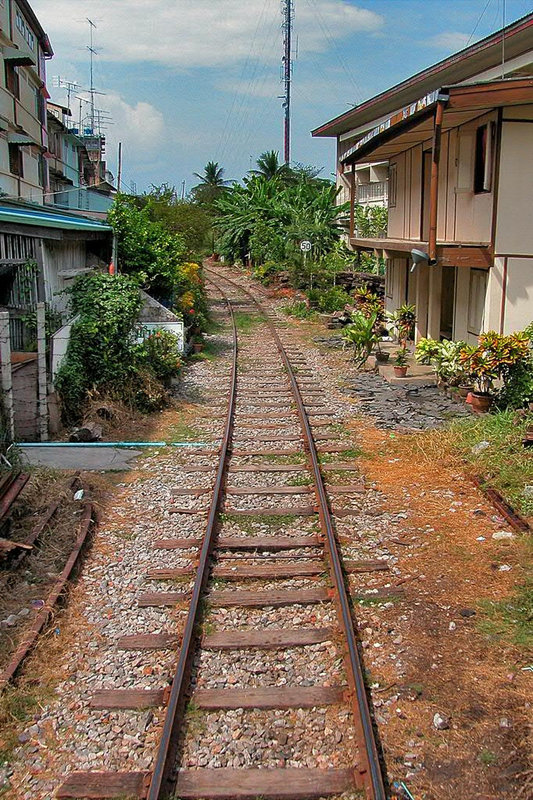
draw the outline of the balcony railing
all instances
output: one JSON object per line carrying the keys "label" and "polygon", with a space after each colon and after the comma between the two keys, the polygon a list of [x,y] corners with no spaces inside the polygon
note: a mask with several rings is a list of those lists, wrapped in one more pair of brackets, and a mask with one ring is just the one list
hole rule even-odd
{"label": "balcony railing", "polygon": [[388,181],[381,181],[365,184],[357,184],[357,202],[361,203],[370,202],[386,202],[388,197]]}

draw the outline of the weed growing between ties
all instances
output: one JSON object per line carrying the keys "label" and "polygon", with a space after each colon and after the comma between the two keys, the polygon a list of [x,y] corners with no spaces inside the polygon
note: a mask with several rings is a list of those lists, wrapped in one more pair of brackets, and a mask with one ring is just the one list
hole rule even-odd
{"label": "weed growing between ties", "polygon": [[19,743],[17,732],[20,725],[30,721],[38,709],[51,698],[53,692],[34,685],[32,686],[7,686],[0,698],[0,766],[9,760],[13,750]]}
{"label": "weed growing between ties", "polygon": [[270,528],[277,529],[294,525],[302,518],[297,515],[292,514],[278,515],[259,515],[244,516],[229,513],[231,514],[220,514],[220,521],[224,524],[233,525],[237,526],[240,530],[249,533],[254,533],[259,528],[266,526]]}
{"label": "weed growing between ties", "polygon": [[256,327],[264,323],[265,321],[263,316],[259,314],[252,314],[245,312],[239,312],[239,311],[234,314],[236,328],[241,333],[248,334]]}

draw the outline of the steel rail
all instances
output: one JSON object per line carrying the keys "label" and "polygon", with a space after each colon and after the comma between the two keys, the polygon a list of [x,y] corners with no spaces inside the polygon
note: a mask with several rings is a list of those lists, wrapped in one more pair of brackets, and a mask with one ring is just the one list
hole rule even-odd
{"label": "steel rail", "polygon": [[239,284],[209,268],[214,275],[237,288],[250,298],[264,317],[270,329],[288,375],[299,418],[305,435],[305,446],[314,478],[320,523],[330,561],[330,571],[336,594],[335,598],[340,615],[348,652],[348,678],[355,693],[354,712],[355,721],[360,730],[364,744],[364,768],[359,767],[358,771],[368,800],[386,800],[387,796],[366,691],[361,660],[359,655],[348,596],[346,588],[330,510],[317,452],[311,428],[301,393],[285,349],[274,324],[259,301],[247,290]]}
{"label": "steel rail", "polygon": [[231,302],[217,286],[229,310],[233,332],[233,350],[228,407],[215,482],[207,519],[206,529],[202,544],[188,613],[179,651],[179,656],[165,713],[164,724],[146,798],[150,800],[158,800],[162,796],[163,784],[171,779],[172,766],[171,761],[173,743],[179,713],[183,708],[188,686],[187,677],[194,650],[195,630],[200,617],[201,599],[209,574],[209,559],[212,553],[218,516],[222,495],[233,428],[237,378],[237,330]]}

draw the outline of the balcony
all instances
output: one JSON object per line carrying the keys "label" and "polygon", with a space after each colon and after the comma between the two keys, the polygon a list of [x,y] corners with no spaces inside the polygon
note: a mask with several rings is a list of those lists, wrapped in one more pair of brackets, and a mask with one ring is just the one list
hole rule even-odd
{"label": "balcony", "polygon": [[364,184],[357,184],[356,202],[363,204],[381,204],[385,206],[387,205],[388,197],[388,181],[378,181]]}

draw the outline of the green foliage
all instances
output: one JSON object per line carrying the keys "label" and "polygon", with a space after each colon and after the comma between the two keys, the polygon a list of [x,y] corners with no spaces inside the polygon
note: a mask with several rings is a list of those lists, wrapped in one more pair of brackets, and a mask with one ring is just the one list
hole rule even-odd
{"label": "green foliage", "polygon": [[165,184],[158,186],[152,186],[150,192],[145,194],[136,201],[141,207],[147,210],[151,220],[157,223],[161,223],[168,232],[179,235],[183,241],[184,249],[188,258],[204,252],[211,242],[212,218],[206,209],[191,199],[178,199],[175,187]]}
{"label": "green foliage", "polygon": [[[487,476],[487,480],[517,509],[528,516],[533,514],[533,497],[525,490],[525,486],[533,484],[533,460],[529,449],[523,447],[522,442],[527,428],[533,424],[533,414],[518,415],[510,410],[493,414],[474,415],[452,423],[450,431],[450,441],[454,450],[467,462],[475,473]],[[475,446],[483,441],[490,444],[479,451]]]}
{"label": "green foliage", "polygon": [[380,206],[364,206],[356,203],[355,210],[355,226],[359,237],[366,238],[379,238],[385,236],[387,231],[388,217],[388,209]]}
{"label": "green foliage", "polygon": [[235,184],[222,195],[215,205],[218,213],[215,225],[219,232],[218,250],[230,260],[245,259],[250,252],[259,261],[273,260],[290,262],[294,265],[300,265],[302,261],[300,242],[308,238],[313,245],[309,260],[318,260],[331,250],[340,237],[337,217],[346,208],[335,204],[337,190],[330,182],[299,176],[288,181],[278,175],[268,179],[261,175],[255,175],[246,179],[243,186]]}
{"label": "green foliage", "polygon": [[316,312],[303,300],[300,301],[296,300],[290,304],[283,307],[282,310],[286,315],[302,320],[308,320],[313,318],[316,316]]}
{"label": "green foliage", "polygon": [[400,367],[406,366],[408,361],[408,355],[407,350],[404,346],[396,351],[395,357],[393,362],[395,366]]}
{"label": "green foliage", "polygon": [[533,402],[533,322],[522,332],[528,338],[528,353],[521,359],[506,368],[504,376],[504,382],[502,388],[497,392],[496,405],[500,410],[521,408]]}
{"label": "green foliage", "polygon": [[525,648],[529,651],[533,645],[533,628],[532,624],[533,616],[533,578],[529,577],[525,584],[518,586],[510,596],[503,600],[497,601],[483,601],[482,606],[483,616],[479,624],[480,629],[493,640],[504,640]]}
{"label": "green foliage", "polygon": [[149,205],[139,208],[135,198],[118,194],[108,214],[108,219],[114,230],[118,240],[118,261],[121,272],[137,275],[146,289],[157,298],[171,301],[186,290],[180,268],[181,263],[185,260],[185,243],[182,236],[169,231],[162,221],[153,221]]}
{"label": "green foliage", "polygon": [[163,330],[153,331],[138,347],[135,354],[138,363],[144,365],[147,370],[151,371],[156,378],[166,384],[178,374],[181,364],[181,358],[178,345],[178,339],[173,333]]}
{"label": "green foliage", "polygon": [[402,304],[397,310],[386,315],[387,318],[396,332],[399,342],[405,344],[406,341],[414,339],[416,318],[416,309],[414,305],[408,304]]}
{"label": "green foliage", "polygon": [[138,282],[133,276],[123,275],[112,276],[102,273],[93,273],[79,277],[70,291],[71,310],[76,319],[73,324],[67,353],[56,377],[55,386],[61,398],[65,422],[76,422],[82,417],[84,405],[90,392],[96,391],[127,403],[145,412],[157,410],[165,404],[167,395],[162,383],[167,382],[179,370],[179,355],[176,336],[167,332],[156,332],[139,345],[135,343],[134,331],[142,302],[138,289]]}
{"label": "green foliage", "polygon": [[307,295],[311,306],[316,307],[321,313],[332,313],[336,311],[344,309],[344,307],[352,302],[351,296],[340,287],[333,287],[325,291],[316,289],[308,290]]}
{"label": "green foliage", "polygon": [[376,294],[372,292],[366,287],[361,287],[355,290],[353,299],[356,307],[364,316],[369,317],[375,314],[376,318],[376,322],[381,323],[384,319],[384,307],[383,300]]}
{"label": "green foliage", "polygon": [[380,340],[375,328],[377,318],[375,314],[367,318],[361,311],[357,311],[352,314],[352,323],[344,328],[342,334],[344,339],[353,349],[353,358],[359,368],[363,366],[371,351],[373,346]]}
{"label": "green foliage", "polygon": [[505,382],[510,370],[520,364],[526,363],[531,357],[528,335],[524,332],[515,333],[507,336],[499,334],[494,331],[490,331],[480,335],[477,346],[465,346],[460,354],[459,361],[473,378],[476,389],[481,393],[487,394],[493,391],[495,381],[501,379]]}
{"label": "green foliage", "polygon": [[457,341],[447,340],[439,341],[423,337],[417,344],[415,350],[415,359],[420,363],[433,366],[438,379],[457,385],[463,383],[467,383],[470,378],[468,370],[460,359],[466,345],[465,341]]}
{"label": "green foliage", "polygon": [[270,260],[262,264],[255,266],[252,273],[254,278],[262,282],[263,284],[268,285],[272,277],[286,269],[286,265],[282,262]]}

